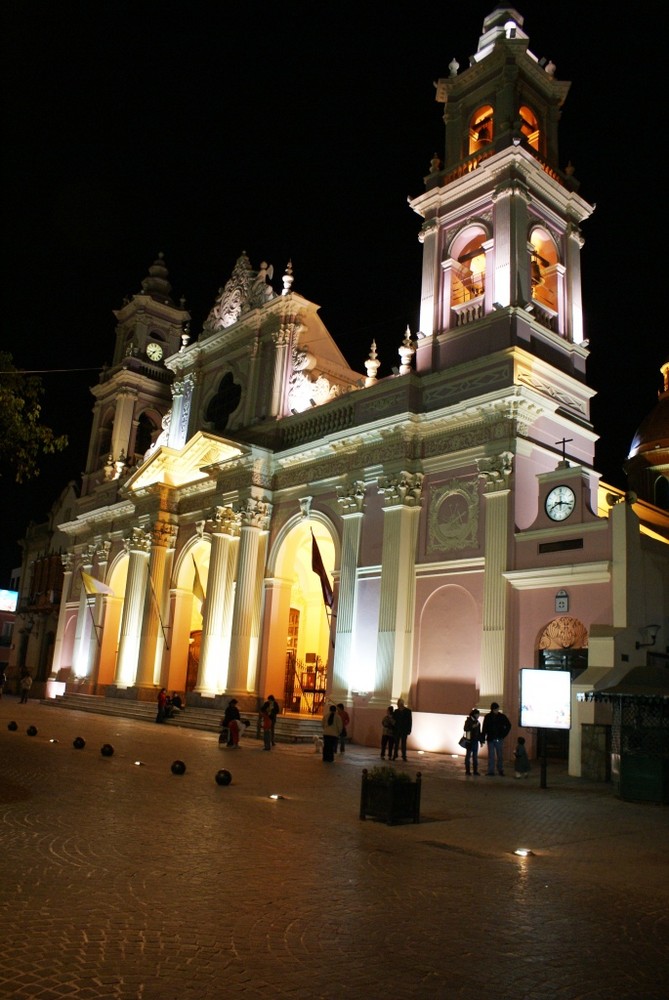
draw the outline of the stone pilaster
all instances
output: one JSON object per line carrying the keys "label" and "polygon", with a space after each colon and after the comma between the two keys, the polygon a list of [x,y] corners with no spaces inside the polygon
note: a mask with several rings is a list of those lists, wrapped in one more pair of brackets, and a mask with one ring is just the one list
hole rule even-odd
{"label": "stone pilaster", "polygon": [[67,604],[71,596],[74,562],[74,556],[72,552],[61,554],[61,560],[63,567],[63,580],[54,648],[54,654],[52,662],[52,674],[56,674],[64,665],[62,661],[63,651],[63,640],[67,618]]}
{"label": "stone pilaster", "polygon": [[484,482],[485,524],[485,561],[481,663],[480,697],[503,702],[506,652],[506,622],[507,584],[503,574],[508,569],[507,560],[509,524],[509,501],[510,491],[508,482],[512,469],[512,454],[505,452],[500,455],[478,460],[479,476]]}
{"label": "stone pilaster", "polygon": [[420,511],[423,475],[403,472],[396,476],[379,478],[378,489],[384,497],[383,540],[377,653],[373,703],[382,704],[407,694],[410,685],[413,630],[413,612],[415,601],[415,550]]}
{"label": "stone pilaster", "polygon": [[343,522],[342,547],[339,583],[337,595],[335,637],[331,697],[335,702],[348,700],[351,690],[356,689],[355,662],[353,654],[353,630],[355,621],[358,589],[357,574],[365,490],[365,482],[357,481],[337,489],[338,501]]}

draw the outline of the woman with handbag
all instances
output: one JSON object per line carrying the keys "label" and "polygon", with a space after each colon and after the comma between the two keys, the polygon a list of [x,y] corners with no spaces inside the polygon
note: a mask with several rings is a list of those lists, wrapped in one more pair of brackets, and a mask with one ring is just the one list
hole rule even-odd
{"label": "woman with handbag", "polygon": [[466,740],[465,766],[466,774],[470,775],[472,772],[475,776],[479,776],[478,763],[478,752],[481,741],[481,726],[479,721],[480,711],[474,707],[464,722],[464,736]]}

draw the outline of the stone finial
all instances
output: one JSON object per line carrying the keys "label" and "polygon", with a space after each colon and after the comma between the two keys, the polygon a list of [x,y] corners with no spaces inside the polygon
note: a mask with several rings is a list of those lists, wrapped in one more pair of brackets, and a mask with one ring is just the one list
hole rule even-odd
{"label": "stone finial", "polygon": [[376,345],[375,339],[373,340],[371,346],[368,360],[364,362],[367,373],[367,376],[364,383],[365,387],[371,386],[377,382],[377,372],[381,363],[377,356]]}
{"label": "stone finial", "polygon": [[292,262],[290,259],[286,266],[286,270],[283,276],[283,288],[282,295],[286,295],[290,293],[294,279],[293,273]]}
{"label": "stone finial", "polygon": [[453,77],[457,76],[460,66],[455,57],[454,56],[448,66],[449,70],[450,76]]}
{"label": "stone finial", "polygon": [[442,162],[436,151],[430,161],[430,173],[435,173],[439,172],[441,168]]}
{"label": "stone finial", "polygon": [[411,335],[409,326],[407,325],[403,342],[399,349],[401,364],[399,368],[399,375],[409,374],[411,371],[411,359],[415,352],[415,348],[411,340]]}

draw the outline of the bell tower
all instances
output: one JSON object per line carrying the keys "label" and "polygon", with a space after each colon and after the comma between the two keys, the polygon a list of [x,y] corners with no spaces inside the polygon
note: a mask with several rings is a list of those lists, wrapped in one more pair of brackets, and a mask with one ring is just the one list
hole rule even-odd
{"label": "bell tower", "polygon": [[125,301],[121,309],[115,311],[117,322],[113,364],[101,374],[99,382],[91,391],[95,399],[87,462],[82,484],[82,497],[101,485],[120,478],[142,461],[146,452],[161,432],[163,421],[171,406],[172,373],[164,364],[165,358],[175,354],[188,339],[187,331],[190,318],[183,301],[177,307],[171,297],[171,287],[163,255],[159,254],[141,285],[141,291]]}
{"label": "bell tower", "polygon": [[509,378],[514,384],[525,382],[543,394],[565,401],[579,419],[589,419],[589,393],[584,391],[587,350],[582,315],[580,253],[583,243],[580,226],[594,209],[580,197],[572,166],[561,167],[558,152],[558,123],[571,84],[558,80],[554,63],[531,53],[523,17],[511,6],[499,6],[485,19],[477,50],[462,73],[456,59],[451,60],[448,77],[435,82],[436,100],[444,105],[445,141],[443,157],[435,153],[423,193],[409,203],[423,220],[420,236],[423,247],[422,293],[416,364],[419,373],[442,371],[496,356],[512,360]]}

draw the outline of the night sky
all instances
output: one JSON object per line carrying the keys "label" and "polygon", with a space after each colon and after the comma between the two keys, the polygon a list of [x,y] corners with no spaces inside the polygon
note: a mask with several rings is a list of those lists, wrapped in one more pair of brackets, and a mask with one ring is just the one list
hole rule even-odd
{"label": "night sky", "polygon": [[[453,55],[465,70],[493,2],[304,3],[152,2],[5,0],[1,12],[3,92],[3,346],[19,368],[43,371],[45,422],[71,438],[67,453],[44,460],[41,478],[17,488],[10,469],[1,469],[0,508],[4,529],[0,546],[0,587],[8,586],[10,569],[20,564],[19,538],[29,520],[43,521],[64,484],[79,477],[85,462],[93,399],[89,392],[102,365],[112,360],[116,310],[139,286],[156,254],[164,252],[176,301],[185,296],[195,336],[242,250],[256,268],[263,258],[273,265],[276,290],[288,259],[293,259],[296,291],[320,305],[322,318],[353,368],[360,371],[375,338],[384,375],[390,374],[407,324],[416,331],[420,296],[420,221],[406,201],[422,192],[432,154],[444,150],[443,106],[435,102],[433,81],[446,76]],[[590,338],[589,382],[597,391],[591,413],[599,441],[596,466],[609,484],[625,487],[622,465],[637,426],[654,405],[661,385],[659,366],[669,357],[659,231],[665,166],[659,81],[665,62],[657,5],[641,5],[617,16],[608,4],[573,0],[551,5],[530,0],[519,5],[532,52],[557,64],[556,78],[573,82],[560,122],[560,166],[572,161],[582,196],[597,208],[583,228],[582,262],[586,336]],[[655,10],[636,20],[633,11]]]}

